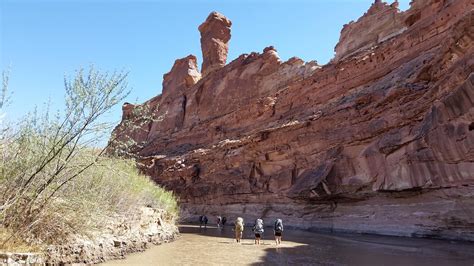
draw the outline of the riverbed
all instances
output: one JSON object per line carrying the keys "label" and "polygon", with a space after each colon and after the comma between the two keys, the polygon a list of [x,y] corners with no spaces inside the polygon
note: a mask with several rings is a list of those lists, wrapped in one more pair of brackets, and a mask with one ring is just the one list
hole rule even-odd
{"label": "riverbed", "polygon": [[181,237],[174,242],[155,246],[142,253],[129,254],[126,259],[108,262],[103,265],[405,265],[465,265],[474,266],[474,243],[440,240],[352,234],[340,234],[318,233],[296,230],[285,230],[282,244],[277,246],[274,241],[271,228],[267,228],[263,237],[263,244],[258,246],[254,244],[254,239],[250,228],[246,228],[243,239],[241,244],[237,244],[233,238],[232,227],[219,228],[209,226],[205,229],[194,225],[180,225]]}

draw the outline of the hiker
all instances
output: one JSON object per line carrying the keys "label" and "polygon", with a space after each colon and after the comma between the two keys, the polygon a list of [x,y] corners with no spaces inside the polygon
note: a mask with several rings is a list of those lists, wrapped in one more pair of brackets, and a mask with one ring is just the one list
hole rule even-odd
{"label": "hiker", "polygon": [[283,224],[281,219],[276,219],[274,226],[274,232],[276,244],[277,245],[281,244],[281,240],[283,229]]}
{"label": "hiker", "polygon": [[207,216],[204,215],[203,218],[204,227],[207,228],[208,219]]}
{"label": "hiker", "polygon": [[263,236],[264,230],[263,220],[261,219],[257,219],[255,222],[253,229],[252,229],[255,235],[255,244],[260,245],[260,241],[262,236]]}
{"label": "hiker", "polygon": [[217,216],[217,227],[220,228],[222,221],[222,217],[221,216]]}
{"label": "hiker", "polygon": [[222,226],[224,227],[226,223],[227,219],[225,216],[223,217],[222,218]]}
{"label": "hiker", "polygon": [[206,229],[207,227],[208,218],[205,215],[201,215],[199,218],[200,228],[202,228],[203,224]]}
{"label": "hiker", "polygon": [[242,235],[244,228],[244,222],[243,218],[239,217],[238,217],[235,222],[235,229],[234,227],[235,232],[235,236],[237,243],[240,243],[241,241]]}

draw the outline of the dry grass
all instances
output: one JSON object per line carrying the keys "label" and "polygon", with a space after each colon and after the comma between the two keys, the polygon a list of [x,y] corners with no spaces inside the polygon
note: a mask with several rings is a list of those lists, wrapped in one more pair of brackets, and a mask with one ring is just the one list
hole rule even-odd
{"label": "dry grass", "polygon": [[[63,244],[68,242],[73,235],[88,235],[94,232],[106,230],[108,221],[114,217],[127,215],[132,217],[143,206],[167,210],[167,217],[171,220],[177,220],[179,210],[176,197],[172,193],[161,188],[147,177],[139,173],[133,160],[129,160],[105,157],[101,157],[97,163],[65,186],[56,195],[43,209],[33,208],[31,212],[38,212],[31,221],[22,217],[20,212],[11,211],[5,214],[4,224],[9,225],[9,231],[3,228],[3,232],[0,236],[0,241],[5,245],[0,249],[20,251],[32,251],[45,244]],[[1,189],[14,185],[10,183],[3,183]],[[25,223],[29,223],[27,230],[23,230]]]}
{"label": "dry grass", "polygon": [[4,240],[4,241],[8,239],[0,250],[0,252],[14,251],[17,252],[23,252],[27,253],[32,252],[40,252],[44,248],[36,245],[32,245],[26,242],[22,239],[14,236],[16,235],[2,227],[0,227],[0,240]]}

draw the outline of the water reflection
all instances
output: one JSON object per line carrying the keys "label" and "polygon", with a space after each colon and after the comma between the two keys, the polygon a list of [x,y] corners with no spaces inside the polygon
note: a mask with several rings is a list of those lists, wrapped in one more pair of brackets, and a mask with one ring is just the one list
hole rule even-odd
{"label": "water reflection", "polygon": [[109,262],[105,265],[195,265],[199,264],[204,265],[431,265],[474,265],[474,244],[448,241],[362,235],[340,234],[322,234],[296,230],[285,230],[283,237],[283,242],[281,246],[276,246],[272,234],[271,228],[266,229],[263,238],[263,244],[259,246],[255,245],[253,235],[249,227],[244,232],[244,238],[241,244],[237,244],[233,238],[233,232],[231,226],[220,229],[211,226],[206,229],[188,225],[179,227],[182,235],[180,239],[172,243],[154,247],[143,253],[129,255],[126,260]]}

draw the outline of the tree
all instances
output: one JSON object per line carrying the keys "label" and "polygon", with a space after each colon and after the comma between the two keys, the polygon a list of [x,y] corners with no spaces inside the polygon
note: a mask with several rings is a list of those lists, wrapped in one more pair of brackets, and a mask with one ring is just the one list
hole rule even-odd
{"label": "tree", "polygon": [[[38,115],[37,110],[31,113],[13,128],[1,128],[3,133],[0,140],[0,149],[2,160],[0,167],[0,218],[3,225],[19,231],[26,231],[34,225],[42,211],[68,183],[77,178],[88,169],[96,164],[107,148],[91,148],[99,139],[101,135],[107,133],[111,126],[106,123],[101,122],[100,118],[112,108],[123,100],[128,94],[126,79],[128,74],[123,72],[101,73],[91,67],[87,72],[83,69],[78,71],[73,79],[65,78],[64,83],[66,95],[65,108],[63,114],[58,113],[52,116],[48,110],[42,115]],[[0,112],[7,99],[8,75],[4,73],[3,80],[2,94],[0,98]]]}

